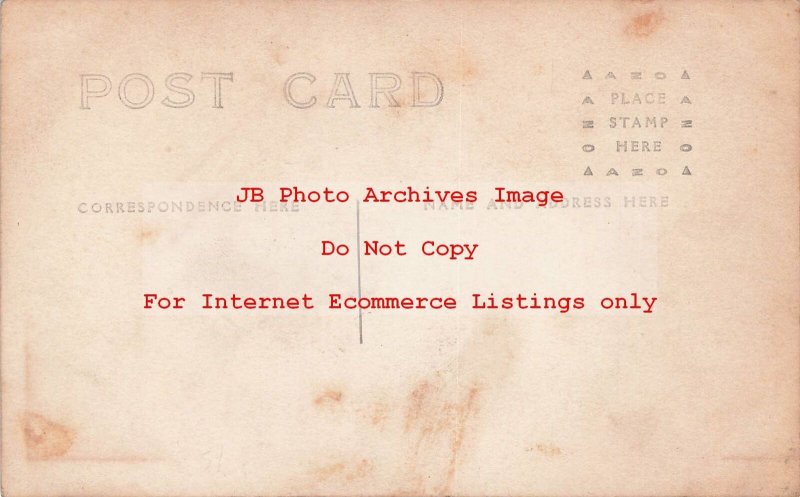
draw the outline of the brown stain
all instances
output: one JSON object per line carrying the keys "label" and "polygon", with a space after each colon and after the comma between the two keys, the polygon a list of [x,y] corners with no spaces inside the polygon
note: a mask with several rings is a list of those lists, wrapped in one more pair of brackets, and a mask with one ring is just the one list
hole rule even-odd
{"label": "brown stain", "polygon": [[639,38],[647,38],[653,34],[663,22],[665,18],[660,10],[638,15],[632,18],[625,28],[625,34],[630,37]]}
{"label": "brown stain", "polygon": [[414,489],[411,493],[426,493],[442,494],[447,493],[453,484],[464,446],[469,423],[479,412],[478,400],[481,394],[481,387],[474,384],[462,389],[454,395],[443,378],[440,376],[432,380],[426,379],[417,383],[408,396],[404,427],[405,434],[413,440],[412,454],[408,459],[410,464],[411,480]]}
{"label": "brown stain", "polygon": [[362,459],[351,467],[344,475],[345,481],[349,482],[367,477],[373,470],[373,466],[370,462],[365,459]]}
{"label": "brown stain", "polygon": [[277,65],[282,66],[286,61],[285,52],[289,49],[289,45],[271,44],[269,50],[271,58]]}
{"label": "brown stain", "polygon": [[459,354],[458,366],[452,371],[437,371],[415,383],[407,396],[404,420],[402,427],[405,437],[409,439],[405,480],[400,493],[415,494],[434,494],[443,495],[451,492],[460,465],[469,455],[470,442],[481,425],[489,421],[480,418],[493,389],[498,387],[509,372],[514,355],[518,335],[516,329],[510,326],[507,319],[498,320],[492,319],[484,322],[465,343]]}
{"label": "brown stain", "polygon": [[466,49],[462,48],[461,51],[461,59],[460,74],[462,82],[468,83],[478,78],[481,73],[478,61]]}
{"label": "brown stain", "polygon": [[[397,102],[398,106],[391,106],[384,100],[378,104],[383,108],[388,109],[390,114],[395,118],[402,118],[409,113],[411,109],[412,99],[411,95],[406,95],[402,93],[403,91],[401,87],[401,90],[396,92],[393,96]],[[410,84],[408,89],[410,92]]]}
{"label": "brown stain", "polygon": [[148,229],[142,228],[138,233],[138,240],[142,243],[149,243],[154,241],[159,238],[160,234],[160,230],[154,228]]}
{"label": "brown stain", "polygon": [[46,460],[59,458],[65,456],[70,449],[75,438],[75,432],[67,426],[53,421],[37,413],[27,411],[22,418],[22,422],[27,458],[34,460]]}
{"label": "brown stain", "polygon": [[315,390],[311,398],[312,405],[334,419],[347,424],[355,418],[365,429],[380,431],[387,442],[400,445],[397,449],[399,460],[390,457],[391,466],[383,466],[363,453],[345,457],[336,452],[316,461],[298,477],[297,493],[307,492],[310,487],[324,494],[336,493],[340,488],[352,492],[371,483],[380,476],[391,489],[390,495],[445,495],[455,490],[459,470],[472,456],[481,430],[495,421],[490,418],[498,407],[493,401],[493,392],[502,390],[504,380],[512,369],[521,334],[508,317],[485,319],[466,336],[455,342],[447,368],[433,370],[411,381],[406,392],[384,391],[376,397],[361,398],[336,385]]}
{"label": "brown stain", "polygon": [[407,68],[406,73],[414,71],[431,72],[437,75],[442,81],[446,88],[450,85],[471,83],[481,75],[481,66],[469,48],[465,47],[458,47],[456,53],[448,52],[446,53],[434,46],[419,46],[410,51],[401,59],[403,66]]}
{"label": "brown stain", "polygon": [[390,419],[392,414],[390,405],[383,400],[360,401],[357,399],[352,399],[345,403],[345,394],[341,388],[330,387],[325,389],[317,394],[313,398],[313,405],[321,411],[325,411],[347,417],[357,416],[373,427],[383,430]]}
{"label": "brown stain", "polygon": [[549,457],[553,457],[561,455],[562,451],[559,447],[551,444],[543,443],[538,443],[535,447],[538,452],[544,455]]}
{"label": "brown stain", "polygon": [[363,408],[358,409],[359,413],[374,427],[383,428],[389,419],[390,415],[389,406],[383,402],[375,402]]}
{"label": "brown stain", "polygon": [[340,461],[319,467],[311,471],[315,477],[316,484],[334,481],[341,483],[349,483],[366,478],[373,472],[374,468],[372,463],[366,459],[363,458],[352,461]]}
{"label": "brown stain", "polygon": [[327,480],[343,472],[345,468],[344,463],[340,462],[327,465],[314,469],[313,471],[318,481],[322,482]]}
{"label": "brown stain", "polygon": [[329,406],[333,406],[341,403],[343,398],[343,394],[341,390],[335,389],[327,389],[316,396],[313,401],[316,406],[320,407]]}
{"label": "brown stain", "polygon": [[478,69],[476,65],[471,61],[467,61],[467,63],[463,65],[461,71],[461,75],[462,81],[469,81],[473,80],[477,77],[478,73]]}
{"label": "brown stain", "polygon": [[476,403],[479,390],[476,386],[469,389],[463,403],[456,408],[457,417],[456,422],[456,428],[451,445],[451,455],[447,472],[445,485],[440,491],[445,491],[451,487],[454,479],[459,456],[464,442],[466,427],[466,423],[468,418],[477,414],[477,405]]}
{"label": "brown stain", "polygon": [[428,381],[423,380],[416,385],[409,395],[408,402],[408,407],[405,418],[405,431],[408,432],[414,422],[415,422],[423,416],[424,412],[426,400],[430,396],[432,388]]}

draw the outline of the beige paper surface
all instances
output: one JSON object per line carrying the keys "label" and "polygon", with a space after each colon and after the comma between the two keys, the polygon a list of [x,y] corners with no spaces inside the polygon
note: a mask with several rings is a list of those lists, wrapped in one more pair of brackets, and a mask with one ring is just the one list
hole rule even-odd
{"label": "beige paper surface", "polygon": [[[800,492],[800,346],[798,331],[798,170],[800,146],[799,4],[794,1],[388,2],[10,1],[2,3],[0,142],[2,234],[2,492],[8,496],[276,496],[280,495],[795,496]],[[230,295],[309,299],[314,309],[203,309],[203,294]],[[366,197],[369,188],[392,191],[473,191],[476,202],[375,202]],[[379,309],[372,298],[452,298],[456,309]],[[563,192],[564,201],[547,204],[494,202],[497,189]],[[347,202],[280,202],[280,187],[306,191],[329,189],[349,194]],[[362,301],[372,308],[331,308],[331,293]],[[242,187],[263,188],[264,202],[236,202]],[[323,240],[347,246],[347,255],[322,255]],[[488,309],[489,296],[508,300],[512,309]],[[387,255],[368,254],[364,243],[384,243]],[[445,256],[425,255],[426,241],[442,247]],[[556,308],[528,309],[533,295]],[[177,297],[185,298],[183,308],[160,309]]]}

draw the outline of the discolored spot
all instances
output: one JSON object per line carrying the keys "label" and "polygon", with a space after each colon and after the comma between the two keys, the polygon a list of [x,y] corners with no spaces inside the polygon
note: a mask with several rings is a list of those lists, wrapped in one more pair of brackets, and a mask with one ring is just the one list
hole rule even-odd
{"label": "discolored spot", "polygon": [[365,459],[362,460],[353,465],[348,472],[346,472],[344,476],[345,480],[349,482],[355,480],[364,478],[369,475],[372,471],[373,467],[371,463]]}
{"label": "discolored spot", "polygon": [[490,405],[493,392],[502,387],[502,382],[513,366],[519,335],[518,329],[506,319],[500,320],[490,319],[481,323],[460,348],[457,358],[459,366],[455,369],[438,370],[421,378],[411,387],[405,401],[403,431],[408,443],[402,493],[413,495],[447,494],[451,491],[461,464],[470,457],[471,442],[478,431],[488,423],[486,406]]}
{"label": "discolored spot", "polygon": [[[446,493],[452,485],[461,456],[469,422],[478,412],[478,398],[481,389],[477,386],[468,387],[455,395],[451,388],[445,388],[444,380],[435,384],[431,381],[423,380],[416,385],[409,395],[405,423],[405,431],[415,442],[414,454],[411,460],[413,474],[417,475],[415,485],[426,493],[429,489],[436,493]],[[438,466],[439,477],[433,480],[428,470]],[[427,482],[419,478],[425,473],[429,474]]]}
{"label": "discolored spot", "polygon": [[381,426],[385,424],[389,418],[389,409],[387,405],[381,402],[377,402],[359,411],[373,426]]}
{"label": "discolored spot", "polygon": [[653,34],[664,21],[664,17],[660,11],[655,11],[636,16],[628,23],[625,29],[625,33],[631,37],[642,38],[646,38]]}
{"label": "discolored spot", "polygon": [[459,457],[465,438],[467,420],[472,416],[477,413],[477,399],[479,392],[477,386],[469,389],[465,399],[460,405],[456,406],[456,420],[455,433],[451,445],[451,455],[448,467],[445,486],[442,490],[446,490],[450,488],[454,480]]}
{"label": "discolored spot", "polygon": [[363,429],[380,431],[396,446],[392,451],[400,456],[399,464],[393,460],[391,467],[380,467],[381,459],[361,459],[361,454],[345,457],[337,446],[318,457],[295,478],[300,484],[296,493],[308,492],[309,484],[315,493],[350,495],[372,483],[380,475],[394,489],[391,495],[448,495],[459,479],[458,473],[463,464],[479,456],[474,452],[480,439],[480,433],[494,422],[493,415],[499,407],[494,398],[504,387],[504,380],[514,368],[522,334],[509,318],[487,319],[471,330],[468,337],[462,337],[456,350],[452,352],[452,367],[431,370],[407,384],[404,391],[391,390],[363,398],[336,383],[322,385],[309,396],[310,402],[318,411],[347,424],[355,420]]}
{"label": "discolored spot", "polygon": [[431,396],[432,387],[428,381],[420,381],[415,387],[410,394],[408,404],[405,421],[405,428],[407,432],[413,423],[422,417],[425,413],[427,399]]}
{"label": "discolored spot", "polygon": [[314,400],[314,404],[318,406],[334,405],[338,404],[342,401],[343,395],[340,390],[332,389],[327,389],[316,397]]}
{"label": "discolored spot", "polygon": [[561,455],[561,449],[557,446],[551,444],[541,443],[536,445],[536,450],[540,453],[546,456],[551,457],[557,456]]}
{"label": "discolored spot", "polygon": [[339,462],[323,466],[314,470],[314,473],[318,481],[324,481],[329,479],[334,476],[343,472],[345,468],[344,463]]}
{"label": "discolored spot", "polygon": [[143,243],[155,241],[160,235],[160,231],[157,229],[148,229],[142,228],[139,233],[138,237],[139,241]]}
{"label": "discolored spot", "polygon": [[456,81],[465,84],[471,83],[481,75],[481,63],[469,47],[460,47],[457,54],[451,54],[445,53],[435,46],[418,46],[404,55],[401,59],[404,67],[407,67],[409,71],[426,71],[431,70],[445,82]]}
{"label": "discolored spot", "polygon": [[285,52],[289,50],[289,45],[272,44],[271,42],[269,50],[272,59],[275,63],[279,65],[283,65],[286,61]]}
{"label": "discolored spot", "polygon": [[74,431],[62,424],[52,421],[37,413],[29,412],[23,416],[22,421],[27,458],[32,459],[46,460],[64,456],[72,446],[75,436]]}
{"label": "discolored spot", "polygon": [[314,469],[313,472],[316,482],[320,483],[332,480],[337,480],[341,482],[348,483],[365,478],[371,474],[373,470],[373,464],[365,458],[350,462],[346,462],[342,461],[330,464]]}
{"label": "discolored spot", "polygon": [[478,74],[478,69],[476,65],[469,60],[462,68],[461,74],[462,76],[462,80],[467,81],[473,80]]}

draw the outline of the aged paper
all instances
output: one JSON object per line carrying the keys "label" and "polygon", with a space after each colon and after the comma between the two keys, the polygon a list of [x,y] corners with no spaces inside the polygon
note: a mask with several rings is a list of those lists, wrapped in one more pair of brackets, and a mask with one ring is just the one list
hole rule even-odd
{"label": "aged paper", "polygon": [[800,158],[800,5],[795,1],[384,1],[8,1],[2,3],[0,134],[2,241],[2,493],[10,497],[39,496],[527,495],[533,496],[797,496],[800,492],[800,392],[798,167]]}

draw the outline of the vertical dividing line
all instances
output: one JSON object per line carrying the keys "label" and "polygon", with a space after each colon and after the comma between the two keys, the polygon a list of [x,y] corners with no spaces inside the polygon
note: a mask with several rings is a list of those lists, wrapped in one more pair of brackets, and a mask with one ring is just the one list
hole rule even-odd
{"label": "vertical dividing line", "polygon": [[[358,298],[360,303],[361,295],[361,274],[360,251],[360,212],[359,205],[360,203],[357,199],[356,204],[356,232],[357,240],[356,244],[357,262],[358,290]],[[363,344],[362,310],[359,304],[358,314],[359,344]]]}

